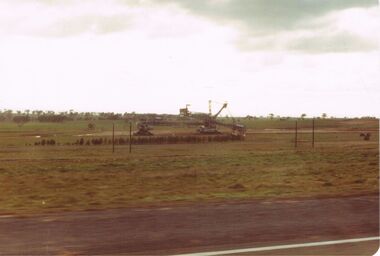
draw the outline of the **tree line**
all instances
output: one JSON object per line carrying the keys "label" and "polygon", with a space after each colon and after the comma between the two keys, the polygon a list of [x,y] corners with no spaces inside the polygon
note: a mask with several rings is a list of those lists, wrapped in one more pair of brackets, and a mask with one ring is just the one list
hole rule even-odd
{"label": "tree line", "polygon": [[[170,125],[179,119],[178,115],[168,114],[143,113],[127,112],[123,113],[109,112],[78,112],[73,110],[57,112],[55,111],[30,110],[18,111],[8,109],[0,110],[0,122],[5,121],[12,121],[20,125],[31,121],[46,122],[57,122],[81,120],[123,120],[136,122],[137,121],[143,121],[152,125]],[[266,116],[255,116],[247,115],[244,119],[261,119],[265,118],[272,119],[289,119],[295,117],[284,117],[271,113]],[[319,118],[324,119],[328,118],[327,113],[322,113]],[[376,119],[376,117],[370,116],[364,116],[360,119]],[[304,119],[308,116],[304,113],[299,118]],[[227,115],[225,118],[229,118]],[[331,115],[330,118],[334,118]]]}

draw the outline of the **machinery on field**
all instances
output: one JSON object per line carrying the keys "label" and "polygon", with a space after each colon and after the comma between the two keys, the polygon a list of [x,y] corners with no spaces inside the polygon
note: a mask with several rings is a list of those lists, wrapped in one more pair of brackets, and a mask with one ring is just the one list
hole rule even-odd
{"label": "machinery on field", "polygon": [[202,134],[220,134],[220,133],[217,129],[217,122],[216,120],[219,114],[227,107],[227,103],[224,103],[220,109],[216,114],[212,115],[211,112],[211,101],[209,101],[209,113],[203,121],[203,125],[200,126],[197,131]]}
{"label": "machinery on field", "polygon": [[239,137],[245,137],[246,133],[246,129],[244,125],[236,123],[236,121],[233,117],[233,122],[232,124],[228,124],[219,122],[217,122],[218,125],[227,127],[231,128],[231,135]]}
{"label": "machinery on field", "polygon": [[221,132],[217,129],[217,125],[219,126],[223,126],[231,128],[232,130],[231,134],[234,136],[244,137],[246,132],[245,126],[236,122],[235,118],[232,117],[233,123],[229,124],[217,121],[217,118],[223,110],[227,108],[227,102],[223,103],[222,106],[216,114],[212,115],[211,108],[211,101],[209,101],[209,114],[203,113],[196,113],[192,114],[188,108],[189,104],[187,104],[185,108],[180,108],[180,115],[184,117],[193,117],[199,120],[203,120],[200,122],[196,122],[201,124],[197,131],[198,133],[203,134],[220,134]]}
{"label": "machinery on field", "polygon": [[191,104],[186,104],[186,107],[185,108],[181,108],[180,111],[180,116],[183,117],[189,117],[191,114],[188,108],[190,105]]}
{"label": "machinery on field", "polygon": [[360,133],[360,137],[363,137],[364,140],[370,140],[371,133]]}
{"label": "machinery on field", "polygon": [[138,130],[137,131],[133,133],[133,135],[138,136],[151,136],[154,134],[149,131],[153,129],[145,122],[139,122],[137,125]]}

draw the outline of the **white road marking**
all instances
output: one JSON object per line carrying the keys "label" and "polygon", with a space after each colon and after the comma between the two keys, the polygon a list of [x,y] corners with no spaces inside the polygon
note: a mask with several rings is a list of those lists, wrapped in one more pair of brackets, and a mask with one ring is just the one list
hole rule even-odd
{"label": "white road marking", "polygon": [[330,245],[349,243],[363,242],[366,241],[379,240],[380,238],[380,237],[367,237],[363,238],[359,238],[340,240],[326,241],[306,243],[294,244],[283,245],[271,246],[252,248],[229,250],[210,252],[205,252],[193,253],[183,254],[173,255],[176,256],[208,256],[221,255],[241,253],[258,252],[263,251],[283,249],[299,248],[306,247],[308,247]]}

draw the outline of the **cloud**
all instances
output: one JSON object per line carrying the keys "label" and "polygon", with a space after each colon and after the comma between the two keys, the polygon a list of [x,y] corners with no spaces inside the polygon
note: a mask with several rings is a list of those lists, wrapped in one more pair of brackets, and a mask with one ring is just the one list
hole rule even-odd
{"label": "cloud", "polygon": [[131,18],[125,15],[101,16],[89,15],[72,18],[67,18],[59,20],[52,24],[48,27],[44,28],[40,31],[40,34],[48,36],[72,36],[84,33],[104,34],[126,30],[131,24]]}
{"label": "cloud", "polygon": [[122,5],[115,1],[102,1],[98,0],[90,1],[64,1],[40,0],[38,1],[4,1],[0,3],[0,35],[15,35],[45,37],[62,37],[73,36],[84,33],[103,34],[124,31],[130,28],[133,18],[143,11],[141,7],[130,7]]}
{"label": "cloud", "polygon": [[191,15],[177,6],[167,3],[163,5],[153,1],[145,0],[111,0],[107,1],[101,0],[85,0],[81,1],[75,0],[52,0],[16,1],[7,0],[0,2],[0,36],[4,35],[7,36],[12,35],[38,37],[74,37],[82,34],[103,35],[113,33],[131,33],[135,32],[143,34],[150,38],[165,37],[181,37],[185,38],[189,35],[196,34],[202,35],[204,31],[204,27],[209,25],[217,27],[213,22]]}
{"label": "cloud", "polygon": [[195,14],[203,15],[224,22],[230,22],[244,26],[250,30],[255,29],[257,34],[265,33],[277,31],[297,29],[305,27],[311,19],[316,18],[331,12],[338,11],[350,8],[359,7],[363,8],[377,6],[377,0],[301,0],[297,1],[291,0],[233,0],[215,1],[193,0],[166,0],[175,3],[189,10]]}
{"label": "cloud", "polygon": [[230,0],[218,1],[184,0],[180,1],[166,0],[172,3],[176,3],[196,15],[203,16],[221,24],[238,28],[242,34],[236,43],[240,49],[249,51],[272,50],[286,50],[307,52],[311,53],[326,52],[371,51],[377,49],[378,41],[375,33],[379,30],[377,0],[302,0],[298,1],[290,0]]}
{"label": "cloud", "polygon": [[213,23],[217,27],[228,31],[235,30],[237,35],[234,39],[235,46],[244,51],[260,51],[264,50],[295,51],[311,53],[372,51],[378,49],[378,39],[376,35],[379,30],[377,0],[233,0],[164,0],[160,1],[148,0],[44,0],[19,1],[5,0],[0,3],[0,35],[24,35],[38,37],[70,37],[88,33],[98,35],[114,33],[123,33],[137,30],[151,38],[164,37],[180,37],[185,38],[189,35],[197,34],[203,35],[202,24]]}
{"label": "cloud", "polygon": [[374,50],[378,50],[378,45],[376,42],[363,39],[353,34],[340,32],[335,34],[329,35],[323,35],[304,37],[300,39],[296,40],[290,42],[286,45],[287,49],[305,52],[309,53],[332,52],[356,52]]}

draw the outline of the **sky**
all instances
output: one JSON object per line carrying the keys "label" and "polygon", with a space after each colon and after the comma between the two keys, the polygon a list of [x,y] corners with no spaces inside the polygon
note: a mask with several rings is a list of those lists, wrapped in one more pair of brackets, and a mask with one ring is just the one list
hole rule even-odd
{"label": "sky", "polygon": [[228,112],[221,113],[236,116],[266,116],[270,113],[282,116],[321,116],[322,112],[335,117],[374,116],[380,117],[379,2],[375,0],[154,0],[0,0],[0,109],[66,111],[72,109],[78,111],[101,112],[178,113],[180,108],[190,103],[190,110],[196,112],[208,112],[208,100],[212,100],[212,111],[216,112],[223,102],[228,102]]}

